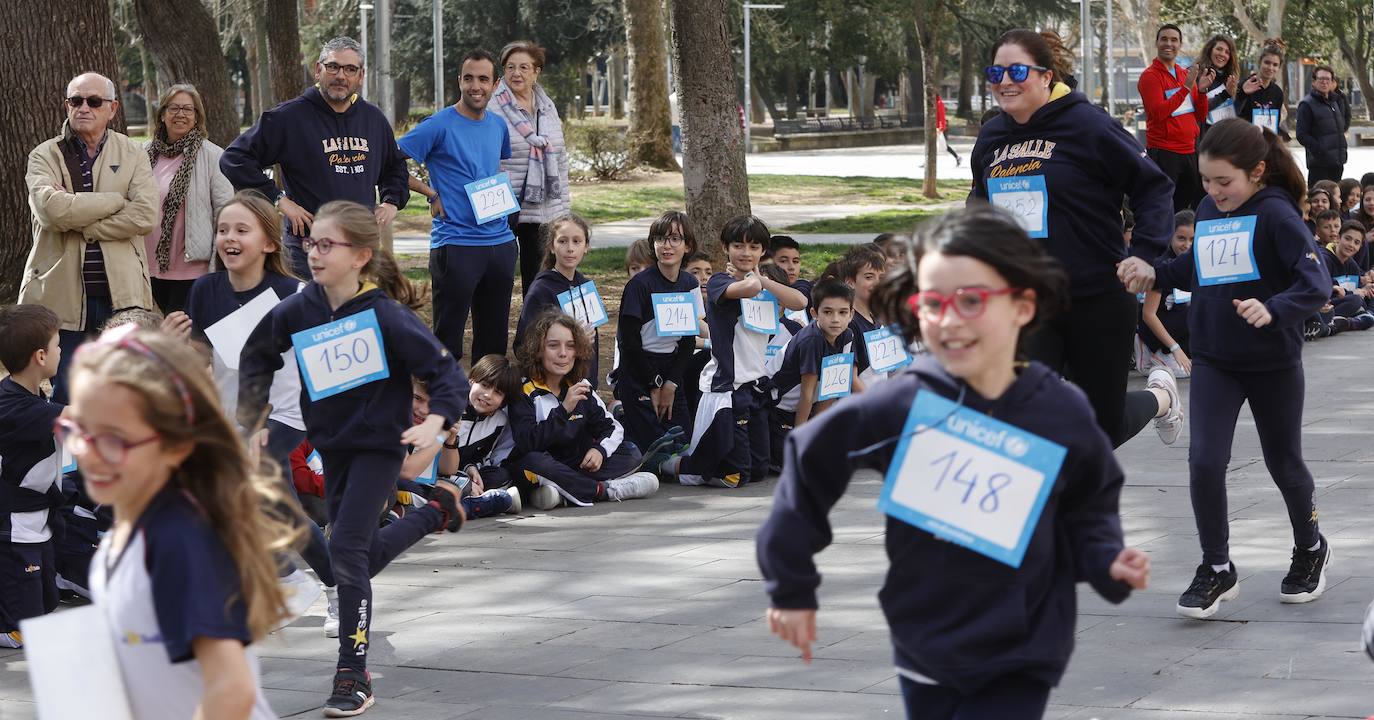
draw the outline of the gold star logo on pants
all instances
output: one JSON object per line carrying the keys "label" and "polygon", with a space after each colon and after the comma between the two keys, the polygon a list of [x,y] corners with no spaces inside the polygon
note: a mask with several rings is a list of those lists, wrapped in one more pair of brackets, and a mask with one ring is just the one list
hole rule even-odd
{"label": "gold star logo on pants", "polygon": [[348,637],[355,642],[354,648],[367,644],[367,630],[364,628],[359,628],[356,632]]}

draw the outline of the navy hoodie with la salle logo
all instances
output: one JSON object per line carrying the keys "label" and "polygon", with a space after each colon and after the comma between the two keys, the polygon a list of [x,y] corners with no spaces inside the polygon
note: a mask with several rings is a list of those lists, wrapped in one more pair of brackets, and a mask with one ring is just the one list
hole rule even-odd
{"label": "navy hoodie with la salle logo", "polygon": [[407,164],[397,145],[392,128],[378,107],[357,97],[342,114],[330,107],[317,87],[309,87],[304,93],[263,113],[255,125],[232,142],[220,160],[220,170],[237,190],[255,189],[272,199],[278,194],[275,184],[262,171],[278,163],[283,167],[285,191],[291,199],[313,214],[325,201],[350,200],[371,208],[383,201],[401,209],[409,198]]}
{"label": "navy hoodie with la salle logo", "polygon": [[988,200],[988,180],[996,178],[1043,176],[1048,199],[1046,249],[1063,264],[1069,275],[1073,297],[1080,298],[1122,288],[1114,267],[1129,254],[1123,243],[1122,204],[1127,195],[1136,221],[1130,254],[1151,262],[1168,248],[1173,229],[1173,184],[1146,154],[1140,144],[1103,110],[1091,104],[1083,94],[1056,83],[1049,102],[1034,113],[1025,124],[1019,124],[1004,112],[982,127],[970,158],[975,175],[970,199]]}
{"label": "navy hoodie with la salle logo", "polygon": [[[1124,546],[1118,507],[1124,476],[1083,392],[1037,362],[1024,367],[1002,397],[990,401],[965,388],[963,405],[1066,447],[1067,454],[1034,529],[1020,568],[1013,568],[888,516],[885,541],[890,566],[879,599],[890,628],[899,666],[968,694],[1003,676],[1020,673],[1054,686],[1063,674],[1073,648],[1076,617],[1076,582],[1087,582],[1108,601],[1118,603],[1129,597],[1130,587],[1109,577],[1109,567]],[[962,383],[927,355],[884,383],[882,392],[852,395],[789,435],[772,512],[757,535],[757,558],[774,608],[816,608],[821,577],[812,557],[833,541],[828,512],[843,495],[853,473],[861,468],[887,471],[917,392],[933,392],[951,401],[959,396]]]}
{"label": "navy hoodie with la salle logo", "polygon": [[[1198,239],[1190,252],[1156,265],[1156,286],[1190,290],[1193,294],[1188,318],[1190,350],[1194,360],[1225,370],[1265,371],[1287,369],[1300,365],[1303,346],[1303,323],[1325,305],[1332,290],[1332,279],[1290,195],[1280,188],[1263,187],[1233,212],[1220,212],[1211,196],[1203,198],[1196,213],[1199,226],[1208,220],[1256,216],[1252,246],[1259,279],[1236,283],[1205,286],[1197,285],[1194,257]],[[1237,314],[1233,300],[1260,299],[1273,317],[1271,324],[1255,329]]]}

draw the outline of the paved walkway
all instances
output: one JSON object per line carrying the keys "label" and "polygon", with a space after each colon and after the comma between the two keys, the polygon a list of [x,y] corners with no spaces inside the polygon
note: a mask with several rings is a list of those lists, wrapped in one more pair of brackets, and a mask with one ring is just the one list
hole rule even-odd
{"label": "paved walkway", "polygon": [[[673,486],[651,499],[477,521],[460,535],[427,538],[377,577],[372,669],[379,701],[367,718],[518,720],[619,720],[668,717],[767,720],[901,717],[901,703],[889,658],[887,632],[874,598],[884,573],[883,518],[874,508],[881,479],[864,473],[834,512],[835,543],[818,558],[824,575],[817,658],[807,667],[768,633],[762,618],[765,602],[755,563],[753,535],[770,504],[773,481],[734,492]],[[1114,607],[1082,588],[1077,649],[1066,679],[1053,695],[1048,718],[1082,720],[1297,720],[1301,718],[1363,718],[1374,712],[1374,664],[1358,650],[1359,621],[1374,592],[1374,414],[1365,359],[1374,353],[1374,333],[1356,333],[1308,345],[1305,451],[1315,478],[1324,531],[1333,543],[1335,559],[1327,595],[1312,605],[1286,606],[1277,602],[1278,583],[1287,566],[1291,541],[1279,495],[1266,474],[1248,413],[1238,429],[1230,479],[1232,543],[1242,579],[1241,596],[1210,622],[1176,618],[1173,606],[1198,561],[1186,476],[1187,437],[1165,448],[1150,429],[1119,451],[1129,481],[1121,502],[1128,540],[1152,553],[1153,587]],[[315,717],[328,689],[335,644],[321,636],[322,607],[262,645],[264,683],[273,706],[284,716]],[[34,717],[21,652],[0,649],[0,719]]]}

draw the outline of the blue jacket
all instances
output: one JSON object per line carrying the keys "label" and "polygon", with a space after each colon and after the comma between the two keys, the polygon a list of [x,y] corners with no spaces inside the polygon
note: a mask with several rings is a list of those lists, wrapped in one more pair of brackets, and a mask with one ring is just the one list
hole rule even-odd
{"label": "blue jacket", "polygon": [[273,374],[284,365],[280,355],[292,347],[292,334],[370,309],[375,311],[382,336],[389,376],[312,402],[302,376],[301,407],[310,443],[318,450],[399,450],[401,434],[411,426],[412,376],[428,382],[430,412],[445,417],[445,429],[460,418],[466,406],[469,384],[460,366],[413,311],[387,296],[382,290],[370,284],[336,310],[332,310],[322,287],[312,281],[302,291],[286,298],[264,317],[248,338],[240,358],[238,421],[243,428],[256,427],[268,398]]}
{"label": "blue jacket", "polygon": [[[1225,370],[1264,371],[1287,369],[1300,365],[1303,343],[1303,321],[1317,313],[1332,292],[1332,280],[1296,207],[1286,190],[1265,186],[1234,212],[1221,213],[1210,196],[1203,199],[1197,210],[1197,222],[1227,217],[1256,216],[1253,247],[1259,279],[1223,285],[1200,286],[1196,282],[1194,254],[1198,247],[1174,259],[1160,261],[1156,266],[1156,286],[1182,289],[1193,292],[1189,317],[1189,343],[1193,360]],[[1260,299],[1274,318],[1270,325],[1256,329],[1238,315],[1233,300]]]}
{"label": "blue jacket", "polygon": [[1046,249],[1063,264],[1070,277],[1073,298],[1081,298],[1121,289],[1114,267],[1129,254],[1123,241],[1122,204],[1127,195],[1136,223],[1129,255],[1152,261],[1168,248],[1173,229],[1173,183],[1145,154],[1145,150],[1117,121],[1078,92],[1068,92],[1066,86],[1056,84],[1051,100],[1022,125],[1003,113],[982,127],[971,156],[974,179],[971,198],[987,200],[989,179],[1024,176],[1043,176],[1048,196]]}
{"label": "blue jacket", "polygon": [[[1076,617],[1076,582],[1087,581],[1107,600],[1119,603],[1129,596],[1129,586],[1109,578],[1109,567],[1123,547],[1118,505],[1123,475],[1083,393],[1038,362],[1028,364],[1000,399],[989,401],[966,388],[964,405],[1067,447],[1065,461],[1044,506],[1020,568],[1013,568],[890,517],[886,521],[886,550],[891,565],[879,597],[897,650],[898,664],[963,692],[972,692],[1000,676],[1024,673],[1051,685],[1058,683],[1072,652]],[[954,399],[962,383],[927,356],[883,384],[883,390],[844,398],[821,416],[792,432],[786,441],[782,471],[770,515],[757,536],[758,560],[773,607],[816,608],[820,578],[812,557],[833,541],[827,515],[859,468],[886,471],[918,390]]]}
{"label": "blue jacket", "polygon": [[409,197],[407,168],[391,127],[380,109],[358,97],[343,114],[329,106],[317,88],[311,86],[301,95],[264,112],[254,126],[234,140],[221,156],[220,169],[236,190],[257,189],[270,199],[278,194],[276,186],[262,171],[279,163],[282,168],[286,195],[312,214],[326,201],[351,200],[371,209],[380,202],[392,203],[399,209],[405,206]]}

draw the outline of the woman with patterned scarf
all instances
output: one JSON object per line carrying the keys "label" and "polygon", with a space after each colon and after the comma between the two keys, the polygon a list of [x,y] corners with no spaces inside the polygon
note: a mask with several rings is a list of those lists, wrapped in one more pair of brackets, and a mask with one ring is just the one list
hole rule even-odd
{"label": "woman with patterned scarf", "polygon": [[508,124],[512,156],[501,161],[501,169],[508,174],[517,198],[521,200],[521,212],[508,216],[518,241],[523,295],[539,272],[543,253],[540,243],[542,224],[570,211],[568,159],[561,122],[554,103],[537,81],[545,63],[545,49],[528,41],[516,41],[505,46],[500,55],[503,77],[493,93],[491,106]]}
{"label": "woman with patterned scarf", "polygon": [[145,239],[153,297],[164,314],[182,311],[192,282],[208,271],[215,237],[215,219],[219,210],[233,195],[232,185],[219,171],[219,162],[223,149],[206,139],[206,116],[201,96],[191,84],[173,84],[160,95],[153,139],[145,145],[160,194],[159,222]]}

